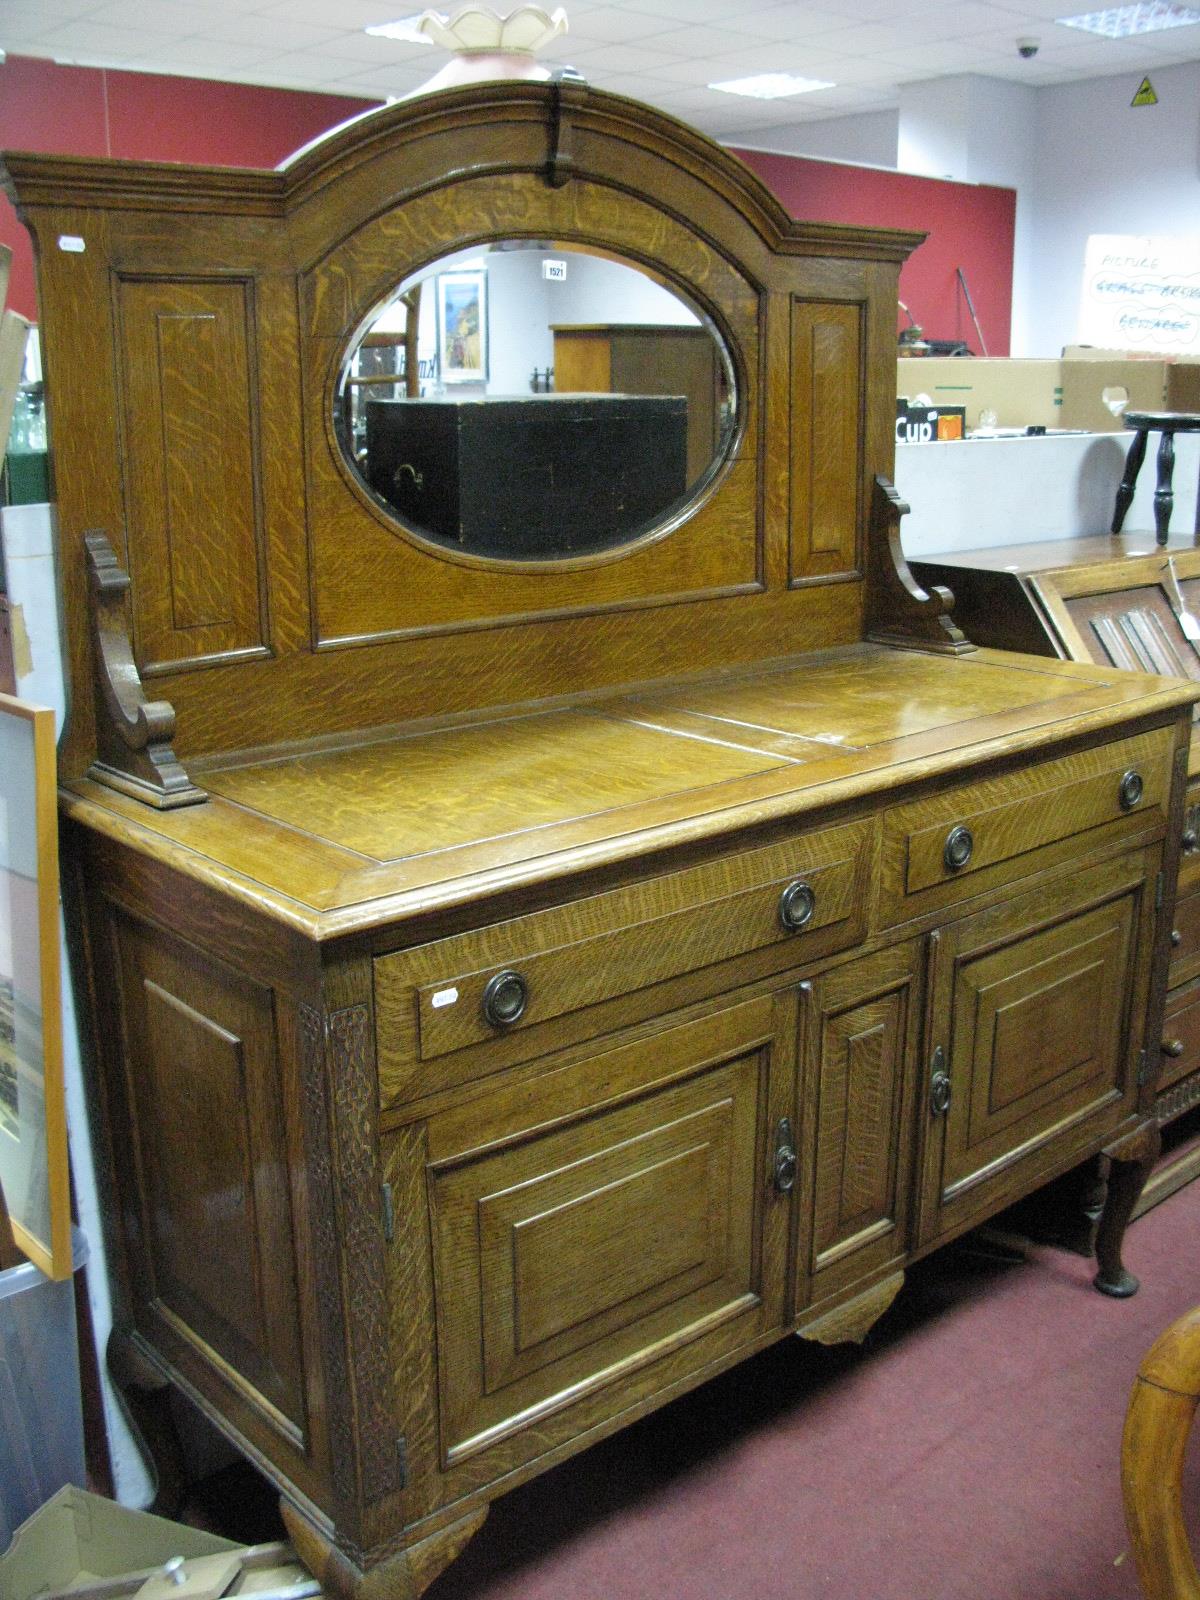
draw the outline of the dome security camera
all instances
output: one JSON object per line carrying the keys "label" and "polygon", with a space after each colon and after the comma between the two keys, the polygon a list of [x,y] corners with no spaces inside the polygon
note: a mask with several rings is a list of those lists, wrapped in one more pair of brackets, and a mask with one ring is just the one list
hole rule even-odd
{"label": "dome security camera", "polygon": [[1021,38],[1016,41],[1016,45],[1019,56],[1024,59],[1030,59],[1037,55],[1040,45],[1040,40],[1033,38]]}

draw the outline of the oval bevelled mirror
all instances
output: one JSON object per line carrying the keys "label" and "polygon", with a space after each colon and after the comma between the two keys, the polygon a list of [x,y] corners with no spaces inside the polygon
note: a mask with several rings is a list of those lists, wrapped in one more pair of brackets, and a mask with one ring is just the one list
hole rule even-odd
{"label": "oval bevelled mirror", "polygon": [[467,556],[523,562],[562,560],[617,550],[669,527],[713,479],[734,443],[736,416],[735,368],[713,322],[675,288],[638,266],[604,251],[535,241],[497,241],[443,258],[400,284],[360,327],[341,366],[335,392],[334,425],[343,456],[377,507],[409,533]]}

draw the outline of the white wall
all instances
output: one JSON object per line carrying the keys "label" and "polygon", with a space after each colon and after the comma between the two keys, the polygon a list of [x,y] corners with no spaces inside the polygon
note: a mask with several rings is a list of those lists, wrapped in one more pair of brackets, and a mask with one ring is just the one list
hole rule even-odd
{"label": "white wall", "polygon": [[1090,233],[1200,234],[1200,66],[1200,62],[1149,70],[1159,103],[1151,107],[1130,107],[1136,84],[1128,73],[1036,91],[1036,159],[1031,181],[1033,279],[1028,310],[1028,347],[1019,354],[1057,355],[1064,343],[1075,342],[1086,239]]}
{"label": "white wall", "polygon": [[1050,357],[1076,341],[1085,245],[1089,233],[1200,234],[1200,62],[1164,67],[1146,66],[1160,103],[1151,107],[1131,107],[1138,74],[1125,71],[1076,83],[1038,88],[975,74],[902,85],[900,110],[889,134],[884,120],[890,113],[809,121],[762,136],[727,137],[727,143],[883,166],[1016,188],[1018,195],[1011,353],[1015,356]]}
{"label": "white wall", "polygon": [[808,121],[775,130],[766,138],[761,129],[740,136],[736,134],[722,136],[722,143],[735,147],[770,151],[889,168],[896,167],[899,113],[890,111]]}

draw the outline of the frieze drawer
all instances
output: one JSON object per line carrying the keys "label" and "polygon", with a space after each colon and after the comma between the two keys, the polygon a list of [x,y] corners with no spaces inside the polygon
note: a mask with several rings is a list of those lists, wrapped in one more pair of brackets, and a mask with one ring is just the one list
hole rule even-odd
{"label": "frieze drawer", "polygon": [[881,873],[882,917],[885,924],[897,922],[998,886],[1023,871],[1033,872],[1069,859],[1079,848],[1078,839],[1104,830],[1115,836],[1164,827],[1170,803],[1172,733],[1164,729],[1115,742],[893,807],[885,818]]}
{"label": "frieze drawer", "polygon": [[1200,1070],[1200,980],[1196,980],[1168,996],[1166,1014],[1164,1018],[1162,1056],[1157,1088],[1159,1094]]}
{"label": "frieze drawer", "polygon": [[[777,970],[790,962],[823,956],[861,941],[865,931],[872,821],[863,820],[731,856],[377,959],[374,978],[383,1102],[440,1087],[535,1056],[557,1041],[589,1036],[656,1010],[652,997],[639,1007],[635,997],[655,985],[752,952],[768,952],[761,970]],[[634,996],[630,1011],[614,1018],[602,1005]],[[559,1022],[553,1041],[539,1025]]]}

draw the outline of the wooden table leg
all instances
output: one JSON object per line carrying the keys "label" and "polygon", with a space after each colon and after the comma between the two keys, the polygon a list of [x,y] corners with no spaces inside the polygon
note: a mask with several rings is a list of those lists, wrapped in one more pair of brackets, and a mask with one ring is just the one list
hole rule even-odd
{"label": "wooden table leg", "polygon": [[1138,430],[1128,451],[1123,475],[1117,491],[1111,530],[1113,536],[1120,533],[1134,494],[1137,477],[1145,457],[1148,435],[1147,430]]}
{"label": "wooden table leg", "polygon": [[1105,1151],[1111,1161],[1107,1198],[1097,1231],[1096,1252],[1099,1269],[1093,1280],[1095,1287],[1104,1294],[1119,1298],[1133,1296],[1139,1287],[1138,1279],[1124,1268],[1121,1258],[1125,1230],[1137,1201],[1161,1150],[1161,1134],[1157,1123],[1150,1123]]}
{"label": "wooden table leg", "polygon": [[1159,546],[1166,546],[1169,535],[1169,525],[1173,507],[1174,436],[1171,430],[1163,428],[1157,458],[1157,482],[1154,498],[1154,511],[1156,530],[1156,541]]}

